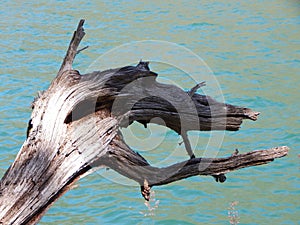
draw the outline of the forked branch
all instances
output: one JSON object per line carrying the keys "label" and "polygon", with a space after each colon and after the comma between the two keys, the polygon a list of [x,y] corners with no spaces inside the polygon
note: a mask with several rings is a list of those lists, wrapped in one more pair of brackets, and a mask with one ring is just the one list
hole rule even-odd
{"label": "forked branch", "polygon": [[[222,158],[196,158],[174,164],[166,167],[160,168],[151,166],[142,156],[129,148],[124,142],[115,139],[109,147],[109,150],[106,156],[102,159],[100,164],[109,167],[123,175],[138,182],[143,188],[146,181],[148,187],[163,185],[193,176],[201,175],[208,176],[213,176],[217,181],[224,182],[226,178],[225,174],[239,169],[266,164],[274,161],[274,159],[283,157],[288,154],[289,148],[285,146],[277,147],[264,150],[257,150],[241,154],[233,153],[231,156]],[[142,187],[142,193],[145,199],[149,200],[147,193]]]}
{"label": "forked branch", "polygon": [[[76,30],[74,33],[70,43],[68,49],[61,66],[58,73],[59,74],[63,73],[65,71],[70,70],[72,69],[72,65],[76,55],[78,52],[77,50],[80,43],[85,34],[83,27],[83,25],[85,21],[84,19],[81,19]],[[78,51],[81,51],[83,50],[88,47],[85,47],[85,48]]]}

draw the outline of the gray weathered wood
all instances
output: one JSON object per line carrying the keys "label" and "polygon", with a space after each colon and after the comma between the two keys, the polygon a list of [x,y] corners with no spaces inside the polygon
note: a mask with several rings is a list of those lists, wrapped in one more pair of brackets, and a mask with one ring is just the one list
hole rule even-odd
{"label": "gray weathered wood", "polygon": [[288,147],[280,147],[240,154],[235,154],[226,158],[209,159],[205,158],[196,158],[163,168],[152,167],[142,156],[131,149],[124,141],[118,127],[129,126],[134,120],[146,125],[150,122],[159,123],[151,118],[159,117],[165,121],[165,125],[179,134],[192,130],[238,130],[244,119],[256,120],[259,113],[247,108],[217,102],[210,97],[195,93],[198,87],[193,88],[190,92],[186,92],[175,86],[156,82],[157,74],[149,70],[148,63],[141,62],[136,66],[131,66],[83,75],[72,69],[72,64],[77,52],[79,44],[84,35],[83,26],[84,20],[81,20],[69,46],[68,50],[58,74],[46,91],[40,93],[32,104],[33,111],[28,126],[27,138],[13,163],[8,169],[0,182],[0,224],[36,224],[52,204],[61,196],[72,187],[75,182],[94,168],[103,167],[109,167],[141,184],[143,197],[148,200],[150,187],[165,184],[196,175],[211,175],[220,181],[224,181],[226,173],[246,167],[269,163],[275,159],[287,155]]}

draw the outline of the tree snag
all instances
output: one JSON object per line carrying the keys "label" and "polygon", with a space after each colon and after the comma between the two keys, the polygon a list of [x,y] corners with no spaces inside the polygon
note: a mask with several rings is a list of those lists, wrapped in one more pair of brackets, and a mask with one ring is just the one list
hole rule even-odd
{"label": "tree snag", "polygon": [[[147,62],[141,62],[136,66],[130,66],[82,75],[76,70],[72,70],[72,63],[78,51],[78,47],[85,33],[83,28],[84,20],[81,20],[74,34],[58,74],[46,91],[40,92],[32,104],[32,114],[28,124],[27,137],[14,162],[8,169],[0,182],[0,224],[36,224],[52,204],[61,196],[71,188],[74,183],[93,168],[108,167],[129,178],[139,183],[144,199],[149,200],[150,187],[167,184],[185,178],[198,175],[209,175],[215,177],[216,181],[224,182],[226,173],[246,167],[265,164],[288,154],[288,147],[284,146],[240,154],[236,151],[233,155],[225,158],[196,158],[193,153],[187,135],[188,130],[224,130],[237,131],[244,119],[256,120],[259,114],[251,109],[218,102],[208,96],[195,93],[204,83],[199,84],[187,92],[173,85],[162,84],[156,81],[157,74],[150,70]],[[150,123],[157,123],[167,127],[182,135],[186,149],[191,159],[162,168],[153,167],[139,154],[131,149],[124,141],[120,132],[119,128],[129,126],[134,120],[146,125]],[[154,119],[160,117],[164,123]]]}

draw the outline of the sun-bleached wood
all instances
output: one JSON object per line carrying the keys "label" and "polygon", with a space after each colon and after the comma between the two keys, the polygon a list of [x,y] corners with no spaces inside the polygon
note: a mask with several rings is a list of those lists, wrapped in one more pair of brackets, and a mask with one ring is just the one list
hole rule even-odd
{"label": "sun-bleached wood", "polygon": [[[46,91],[41,92],[32,104],[32,114],[28,124],[27,138],[21,148],[15,160],[0,181],[0,224],[36,224],[53,203],[73,186],[78,179],[90,172],[92,168],[108,167],[139,183],[144,198],[149,199],[150,188],[157,185],[162,185],[192,176],[201,175],[210,175],[215,177],[217,181],[223,182],[226,178],[224,174],[241,168],[265,164],[288,154],[288,148],[284,146],[240,154],[236,152],[231,156],[223,158],[195,158],[162,168],[153,167],[139,154],[131,149],[124,141],[120,132],[119,128],[129,126],[132,122],[137,121],[147,126],[148,123],[157,123],[167,127],[184,136],[188,146],[188,137],[184,135],[190,130],[224,130],[237,131],[244,119],[256,120],[259,113],[247,108],[217,102],[210,97],[195,93],[204,84],[199,84],[187,92],[173,85],[162,84],[156,81],[157,74],[149,69],[148,63],[142,61],[136,66],[130,66],[82,75],[71,67],[77,52],[78,47],[84,35],[83,20],[81,20],[74,34],[61,67],[56,77]],[[152,120],[157,117],[163,120]]]}

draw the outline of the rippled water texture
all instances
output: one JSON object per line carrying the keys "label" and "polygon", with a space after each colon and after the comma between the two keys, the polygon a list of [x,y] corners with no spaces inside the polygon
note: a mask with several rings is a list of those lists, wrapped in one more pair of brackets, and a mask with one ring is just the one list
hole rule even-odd
{"label": "rippled water texture", "polygon": [[[56,202],[43,218],[39,224],[218,224],[230,224],[227,212],[238,211],[240,224],[298,224],[300,220],[299,193],[299,155],[300,130],[299,111],[300,7],[299,1],[211,1],[189,1],[173,3],[172,1],[147,1],[143,2],[129,1],[89,3],[85,1],[33,1],[29,3],[22,1],[11,1],[1,0],[0,43],[1,50],[0,61],[1,75],[0,90],[0,176],[2,176],[15,157],[24,140],[27,122],[30,116],[30,104],[37,92],[46,88],[57,72],[74,29],[81,17],[86,19],[86,35],[82,45],[90,45],[89,49],[79,54],[73,67],[83,72],[100,55],[113,48],[132,41],[147,40],[162,40],[176,43],[189,49],[204,59],[214,73],[221,86],[226,102],[249,107],[261,112],[259,120],[255,122],[246,121],[239,132],[232,133],[227,131],[218,156],[229,156],[236,147],[242,152],[287,144],[291,149],[288,156],[264,166],[245,169],[228,174],[228,180],[223,184],[215,183],[211,177],[195,177],[168,185],[154,188],[158,208],[151,210],[146,207],[137,186],[121,184],[106,177],[113,176],[115,180],[120,178],[108,171],[100,171],[81,180],[76,187]],[[165,131],[164,142],[152,151],[139,151],[152,163],[159,163],[181,139],[172,131]],[[185,89],[194,86],[192,82],[183,81],[183,74],[171,68],[154,64],[151,68],[167,79],[182,83]],[[201,155],[210,133],[191,132],[191,137],[203,139],[203,144],[193,144],[197,155]],[[148,133],[138,126],[134,126],[127,131],[139,133],[141,139],[153,138],[153,144],[159,135]],[[187,159],[184,149],[173,154],[173,161]],[[239,202],[230,210],[230,203]],[[153,208],[156,202],[151,202]]]}

